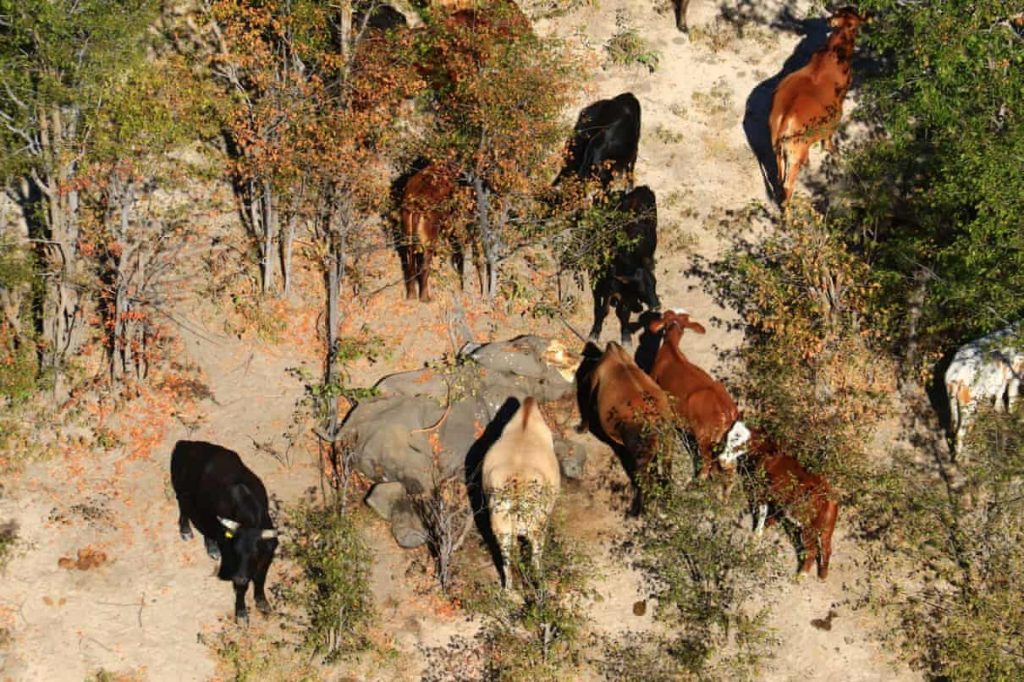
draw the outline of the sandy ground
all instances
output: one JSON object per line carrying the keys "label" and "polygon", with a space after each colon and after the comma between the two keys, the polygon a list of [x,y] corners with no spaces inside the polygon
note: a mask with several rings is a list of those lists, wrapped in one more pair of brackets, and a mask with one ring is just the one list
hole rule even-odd
{"label": "sandy ground", "polygon": [[[197,635],[231,625],[231,587],[217,580],[199,539],[183,544],[176,531],[176,509],[166,471],[173,442],[182,437],[213,440],[238,450],[280,500],[293,502],[318,480],[309,454],[287,450],[285,435],[303,386],[287,369],[302,365],[317,368],[315,339],[272,345],[225,334],[212,311],[198,304],[182,309],[180,333],[188,359],[200,367],[213,398],[199,403],[200,420],[168,419],[151,435],[153,447],[142,454],[122,448],[91,454],[85,467],[74,452],[30,465],[17,480],[5,481],[0,518],[18,523],[19,545],[0,582],[0,627],[9,628],[13,640],[0,651],[0,680],[80,680],[100,669],[134,673],[149,680],[203,680],[214,676],[215,662]],[[656,190],[660,205],[659,293],[666,307],[686,307],[696,319],[710,321],[706,336],[686,335],[685,352],[700,365],[728,374],[719,354],[739,344],[741,333],[727,329],[735,314],[718,306],[689,271],[696,257],[713,258],[723,246],[711,228],[725,213],[768,198],[743,123],[748,97],[755,112],[764,105],[766,86],[798,48],[807,49],[801,25],[822,41],[821,23],[785,20],[785,2],[693,2],[690,9],[691,39],[677,33],[670,13],[655,11],[665,3],[606,0],[537,27],[540,32],[564,35],[601,61],[603,44],[616,32],[616,12],[628,9],[633,25],[661,54],[660,66],[653,75],[641,66],[598,69],[579,105],[630,90],[641,100],[644,120],[636,178]],[[878,620],[844,605],[861,571],[856,547],[846,540],[841,519],[829,581],[788,582],[777,595],[772,625],[781,642],[765,680],[875,680],[918,679],[877,643]],[[607,549],[625,534],[622,502],[596,486],[608,475],[610,453],[588,436],[588,478],[570,487],[563,505],[602,575],[595,586],[601,598],[588,609],[595,631],[610,633],[656,627],[651,614],[633,616],[632,605],[643,597],[639,576],[613,559]],[[372,581],[382,631],[389,632],[401,654],[392,666],[358,674],[356,679],[417,679],[420,647],[444,645],[453,634],[471,635],[476,625],[457,615],[439,615],[433,601],[407,584],[411,555],[395,547],[381,522],[367,528],[376,557]],[[404,312],[397,320],[356,311],[347,323],[352,330],[363,325],[394,340],[388,360],[358,364],[352,382],[364,386],[392,371],[416,367],[439,354],[439,304],[400,304],[397,286],[379,294]],[[566,334],[554,324],[516,317],[497,320],[470,306],[470,323],[479,340],[510,337],[518,333]],[[85,546],[106,552],[107,563],[89,570],[60,568],[57,561]],[[749,12],[755,3],[757,16],[738,36],[733,25],[716,21],[724,9]],[[583,306],[571,322],[580,330],[590,326],[589,306]],[[811,620],[823,618],[834,610],[830,631],[812,626]],[[613,316],[605,323],[604,340],[618,338]],[[800,18],[810,3],[793,3]],[[821,162],[817,150],[811,160],[812,172]],[[114,415],[127,423],[139,415]]]}

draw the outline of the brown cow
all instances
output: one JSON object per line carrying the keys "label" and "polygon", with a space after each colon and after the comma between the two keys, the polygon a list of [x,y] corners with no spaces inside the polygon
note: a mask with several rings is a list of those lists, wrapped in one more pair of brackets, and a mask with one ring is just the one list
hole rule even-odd
{"label": "brown cow", "polygon": [[687,311],[667,310],[660,318],[649,323],[648,328],[651,333],[664,332],[664,338],[656,356],[651,376],[664,391],[675,398],[674,406],[682,424],[696,438],[701,459],[700,479],[705,479],[709,475],[714,449],[725,440],[725,447],[717,461],[723,469],[733,468],[749,437],[749,431],[741,420],[737,406],[723,385],[687,359],[679,347],[684,328],[703,334],[707,331],[703,326],[690,320]]}
{"label": "brown cow", "polygon": [[[458,203],[464,190],[458,185],[454,172],[445,165],[433,163],[413,175],[408,180],[401,195],[400,212],[401,240],[399,248],[406,287],[406,295],[409,300],[417,298],[417,283],[420,302],[431,301],[429,282],[431,263],[438,240],[446,236],[451,243],[453,264],[459,274],[460,283],[464,283],[464,244],[468,241],[467,230],[460,224]],[[483,267],[480,248],[475,247],[476,265],[481,286],[483,286]]]}
{"label": "brown cow", "polygon": [[841,119],[843,102],[851,81],[851,63],[857,31],[864,19],[852,8],[847,7],[837,11],[829,20],[829,26],[833,29],[825,46],[814,54],[807,65],[783,78],[773,94],[769,123],[773,149],[775,153],[780,183],[782,187],[782,203],[789,202],[799,170],[807,161],[810,147],[816,142],[822,141],[829,152],[834,152],[833,135]]}
{"label": "brown cow", "polygon": [[[800,571],[801,575],[809,574],[819,557],[818,577],[823,580],[827,578],[832,550],[831,544],[839,509],[830,485],[822,476],[806,471],[796,459],[791,456],[779,453],[777,445],[755,428],[748,448],[749,466],[753,469],[755,513],[755,533],[760,536],[766,525],[773,525],[780,513],[800,526],[804,557]],[[776,506],[776,511],[769,516],[769,506]]]}
{"label": "brown cow", "polygon": [[634,497],[630,513],[637,516],[642,510],[642,489],[654,481],[650,470],[655,459],[662,479],[667,478],[671,463],[672,450],[677,442],[672,412],[664,393],[617,342],[609,342],[604,353],[581,388],[581,422],[577,429],[580,433],[587,429],[590,416],[596,417],[602,431],[621,457],[634,488]]}

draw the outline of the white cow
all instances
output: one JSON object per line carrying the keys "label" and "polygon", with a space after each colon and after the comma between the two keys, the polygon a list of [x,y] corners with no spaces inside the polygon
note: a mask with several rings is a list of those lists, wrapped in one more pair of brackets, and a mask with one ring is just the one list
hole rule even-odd
{"label": "white cow", "polygon": [[1020,389],[1021,372],[1024,368],[1024,345],[1021,341],[1019,328],[1017,324],[967,344],[958,350],[945,374],[945,382],[950,408],[950,424],[954,443],[953,450],[954,456],[962,456],[963,440],[969,421],[976,411],[979,400],[986,400],[994,404],[995,409],[1000,410],[1005,406],[1007,410],[1011,409]]}
{"label": "white cow", "polygon": [[525,537],[530,545],[533,565],[538,569],[548,519],[560,489],[560,468],[554,449],[552,433],[545,422],[533,397],[527,397],[505,427],[501,435],[488,451],[482,463],[482,482],[490,510],[491,527],[499,543],[504,564],[503,587],[507,587],[509,580],[508,573],[513,544],[518,537]]}

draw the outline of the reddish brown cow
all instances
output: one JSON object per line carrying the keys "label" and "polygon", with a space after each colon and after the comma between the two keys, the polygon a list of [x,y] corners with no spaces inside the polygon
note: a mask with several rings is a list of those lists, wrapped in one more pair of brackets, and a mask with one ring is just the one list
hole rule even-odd
{"label": "reddish brown cow", "polygon": [[816,142],[822,141],[829,152],[834,152],[833,135],[841,119],[843,102],[851,81],[851,63],[857,31],[864,19],[852,8],[847,7],[837,11],[829,20],[829,26],[833,29],[825,46],[814,54],[807,65],[783,78],[773,94],[769,123],[772,143],[776,158],[783,203],[789,202],[799,170],[807,161],[810,147]]}
{"label": "reddish brown cow", "polygon": [[[827,578],[832,550],[831,544],[839,508],[829,483],[821,476],[806,471],[796,459],[791,456],[779,453],[777,445],[756,429],[748,446],[749,467],[753,470],[756,535],[762,535],[765,525],[773,525],[780,513],[800,526],[804,557],[800,571],[801,575],[809,574],[818,559],[818,577],[823,580]],[[770,506],[777,508],[769,515]]]}
{"label": "reddish brown cow", "polygon": [[[417,283],[419,300],[426,303],[431,300],[429,281],[431,264],[438,240],[446,236],[451,243],[453,264],[459,274],[460,282],[464,282],[464,245],[468,240],[466,232],[459,217],[460,193],[466,191],[458,185],[453,171],[442,164],[434,163],[415,174],[408,180],[402,193],[400,213],[401,241],[399,248],[406,287],[407,300],[417,299]],[[482,263],[480,259],[480,248],[475,248],[478,276],[483,287]]]}
{"label": "reddish brown cow", "polygon": [[689,319],[689,314],[684,311],[667,310],[660,318],[649,323],[648,328],[652,333],[664,332],[664,338],[653,365],[651,376],[663,390],[675,398],[674,406],[683,426],[696,437],[701,460],[700,479],[706,478],[710,471],[714,448],[725,440],[725,448],[717,460],[723,469],[733,468],[749,436],[749,431],[739,417],[737,406],[723,385],[687,359],[679,347],[684,328],[702,334],[706,333],[703,326]]}
{"label": "reddish brown cow", "polygon": [[656,458],[661,477],[666,478],[671,464],[671,456],[676,440],[672,412],[664,392],[636,364],[618,343],[610,342],[588,378],[583,394],[589,403],[580,405],[582,420],[577,430],[583,433],[588,427],[588,416],[596,417],[605,436],[621,450],[623,464],[635,488],[631,514],[639,514],[642,509],[642,488],[653,481],[650,470]]}

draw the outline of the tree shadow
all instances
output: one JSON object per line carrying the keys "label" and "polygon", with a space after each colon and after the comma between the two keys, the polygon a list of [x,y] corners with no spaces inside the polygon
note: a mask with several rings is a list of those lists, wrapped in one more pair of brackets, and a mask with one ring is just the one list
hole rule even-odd
{"label": "tree shadow", "polygon": [[468,450],[464,464],[465,478],[467,493],[476,526],[498,571],[501,584],[506,585],[508,578],[502,558],[499,544],[492,528],[482,481],[482,465],[485,455],[500,437],[505,427],[520,407],[520,401],[510,396],[501,406],[482,434]]}
{"label": "tree shadow", "polygon": [[814,53],[825,44],[829,30],[826,17],[800,19],[793,15],[791,8],[787,4],[776,18],[769,22],[770,27],[789,32],[802,33],[804,37],[776,75],[756,85],[747,98],[743,126],[748,144],[758,161],[767,196],[773,201],[780,202],[782,195],[782,184],[770,138],[769,119],[774,91],[786,76],[806,65]]}

